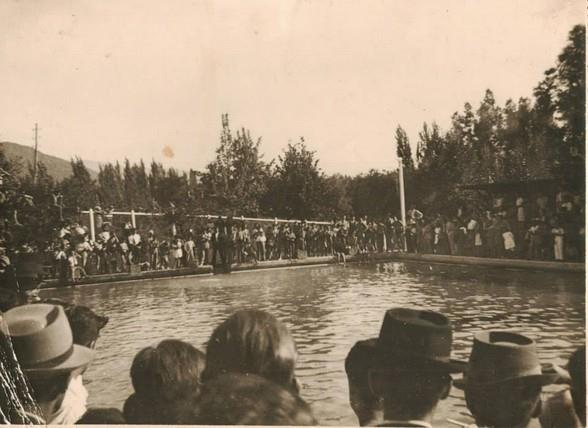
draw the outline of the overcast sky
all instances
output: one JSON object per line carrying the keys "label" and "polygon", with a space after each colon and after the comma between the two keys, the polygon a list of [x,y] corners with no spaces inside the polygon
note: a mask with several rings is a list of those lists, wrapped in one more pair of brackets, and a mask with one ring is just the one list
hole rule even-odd
{"label": "overcast sky", "polygon": [[[485,1],[463,0],[398,1],[356,0],[277,1],[63,0],[1,0],[0,5],[0,139],[31,145],[33,124],[40,123],[40,151],[67,158],[74,156],[100,161],[155,159],[176,167],[201,169],[213,158],[221,126],[221,113],[228,113],[232,128],[246,126],[255,137],[261,136],[266,160],[276,157],[287,144],[303,136],[326,172],[356,173],[396,167],[394,131],[398,123],[406,129],[414,146],[423,121],[436,121],[446,130],[452,113],[469,101],[476,107],[488,87],[493,90],[498,101],[530,95],[545,69],[553,66],[572,26],[584,21],[584,2],[575,0],[525,0]],[[173,149],[173,158],[164,157],[165,145]]]}

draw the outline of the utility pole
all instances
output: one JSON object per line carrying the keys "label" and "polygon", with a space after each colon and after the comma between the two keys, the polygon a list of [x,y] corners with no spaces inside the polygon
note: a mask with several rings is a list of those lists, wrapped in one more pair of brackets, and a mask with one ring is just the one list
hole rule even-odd
{"label": "utility pole", "polygon": [[400,192],[400,197],[401,217],[403,228],[405,232],[404,235],[404,251],[407,251],[406,232],[406,218],[405,195],[404,183],[403,164],[403,160],[400,156],[398,159],[399,163],[399,167],[398,171]]}
{"label": "utility pole", "polygon": [[34,134],[34,139],[35,145],[34,150],[33,171],[33,184],[36,184],[37,171],[38,155],[38,125],[39,124],[35,123]]}

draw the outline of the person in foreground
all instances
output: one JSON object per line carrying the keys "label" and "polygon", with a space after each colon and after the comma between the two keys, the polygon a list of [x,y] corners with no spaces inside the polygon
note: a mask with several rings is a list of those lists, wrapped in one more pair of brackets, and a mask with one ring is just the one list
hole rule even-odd
{"label": "person in foreground", "polygon": [[532,419],[539,416],[541,409],[541,394],[542,386],[554,383],[560,377],[554,372],[543,372],[537,355],[535,342],[529,337],[511,331],[488,331],[475,334],[474,342],[463,382],[457,383],[457,387],[465,387],[466,403],[478,426],[493,427],[523,428],[528,426]]}
{"label": "person in foreground", "polygon": [[30,385],[33,398],[37,405],[29,408],[14,409],[9,418],[12,423],[61,424],[73,424],[81,415],[63,406],[63,401],[74,374],[88,365],[94,357],[94,352],[88,347],[74,344],[71,328],[63,308],[59,305],[43,304],[31,304],[13,308],[3,315],[2,334],[11,341],[16,358]]}
{"label": "person in foreground", "polygon": [[[450,359],[452,340],[452,327],[448,318],[437,312],[404,308],[395,308],[386,312],[379,336],[373,348],[373,356],[368,373],[368,382],[373,395],[381,399],[383,411],[383,419],[369,422],[369,425],[399,427],[430,427],[435,410],[439,402],[448,396],[452,384],[451,373],[460,373],[465,367],[465,363]],[[373,406],[372,414],[378,408]]]}
{"label": "person in foreground", "polygon": [[[57,299],[46,299],[35,303],[45,303],[62,306],[66,315],[72,331],[73,339],[74,344],[80,345],[90,349],[94,350],[101,331],[108,324],[108,318],[100,315],[96,313],[91,309],[85,306],[70,303]],[[78,420],[88,411],[87,406],[88,392],[84,386],[83,377],[86,367],[82,367],[72,372],[71,379],[61,405],[61,416],[64,421],[68,422]]]}
{"label": "person in foreground", "polygon": [[258,375],[237,373],[226,373],[219,376],[204,386],[203,392],[195,408],[191,419],[181,423],[204,425],[271,425],[310,426],[318,424],[310,411],[310,407],[294,392]]}
{"label": "person in foreground", "polygon": [[361,426],[367,426],[381,422],[383,419],[383,404],[382,400],[374,395],[371,390],[368,381],[368,374],[375,347],[377,343],[377,339],[370,339],[356,342],[356,344],[352,347],[345,360],[345,369],[348,380],[350,404],[356,415]]}
{"label": "person in foreground", "polygon": [[554,366],[563,381],[571,386],[550,396],[543,404],[539,420],[543,428],[580,428],[586,426],[586,347],[582,346],[575,351],[570,357],[567,365],[565,369]]}
{"label": "person in foreground", "polygon": [[299,389],[294,373],[297,356],[295,342],[286,326],[269,313],[259,310],[248,309],[237,311],[217,327],[213,332],[208,343],[206,353],[206,367],[203,374],[203,381],[207,382],[224,373],[232,373],[255,374],[263,377],[295,392]]}
{"label": "person in foreground", "polygon": [[133,387],[135,392],[125,402],[123,412],[125,420],[130,424],[180,424],[186,413],[190,413],[200,392],[200,380],[205,364],[205,357],[203,353],[188,343],[178,340],[164,340],[155,347],[148,347],[143,349],[135,356],[130,370]]}

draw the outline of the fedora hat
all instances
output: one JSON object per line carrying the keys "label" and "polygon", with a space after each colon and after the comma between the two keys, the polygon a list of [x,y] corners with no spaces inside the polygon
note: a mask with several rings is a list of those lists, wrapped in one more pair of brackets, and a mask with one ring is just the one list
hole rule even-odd
{"label": "fedora hat", "polygon": [[541,365],[537,354],[535,341],[524,335],[509,331],[486,331],[475,334],[474,341],[467,368],[463,379],[453,382],[457,387],[462,389],[467,385],[476,386],[493,385],[518,379],[527,379],[536,381],[542,385],[554,384],[559,378],[559,374],[549,365]]}
{"label": "fedora hat", "polygon": [[382,326],[375,347],[374,363],[378,366],[395,366],[401,361],[419,364],[423,364],[432,369],[453,373],[460,373],[465,369],[466,363],[451,358],[452,336],[452,328],[450,320],[444,315],[438,312],[405,308],[396,308],[388,310],[385,314]]}
{"label": "fedora hat", "polygon": [[59,305],[45,304],[31,304],[16,307],[6,312],[2,317],[1,329],[4,334],[10,337],[18,361],[24,373],[37,374],[53,374],[69,372],[86,365],[93,359],[94,353],[88,348],[73,343],[72,331],[63,308]]}

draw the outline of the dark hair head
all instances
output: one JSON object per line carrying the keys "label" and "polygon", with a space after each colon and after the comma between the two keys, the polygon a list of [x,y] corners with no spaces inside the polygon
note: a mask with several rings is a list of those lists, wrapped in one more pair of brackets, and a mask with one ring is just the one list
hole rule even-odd
{"label": "dark hair head", "polygon": [[513,380],[487,385],[466,384],[465,395],[467,407],[475,418],[477,425],[482,426],[500,427],[505,426],[527,426],[531,419],[538,416],[540,409],[541,383],[533,379],[525,378],[519,378]]}
{"label": "dark hair head", "polygon": [[451,387],[451,378],[448,373],[439,370],[425,363],[412,362],[394,367],[388,367],[371,371],[369,380],[375,393],[383,399],[384,415],[386,419],[397,418],[400,414],[403,418],[414,419],[422,419],[434,411],[440,400],[446,398]]}
{"label": "dark hair head", "polygon": [[114,408],[94,408],[88,410],[76,423],[76,425],[115,425],[126,424],[123,414],[118,409]]}
{"label": "dark hair head", "polygon": [[275,425],[308,426],[316,425],[316,422],[308,405],[296,394],[260,376],[250,374],[228,373],[219,376],[206,385],[193,413],[191,420],[181,421],[185,423],[204,425]]}
{"label": "dark hair head", "polygon": [[51,298],[41,300],[35,303],[48,303],[62,306],[67,317],[72,330],[73,340],[75,344],[92,348],[99,336],[100,331],[105,327],[108,322],[108,317],[101,316],[97,314],[91,309],[85,306],[75,304],[59,299]]}
{"label": "dark hair head", "polygon": [[571,356],[568,363],[568,369],[571,379],[571,393],[576,413],[584,425],[586,425],[586,346],[584,345],[576,350]]}
{"label": "dark hair head", "polygon": [[359,419],[360,425],[364,426],[369,422],[376,419],[375,413],[382,410],[382,402],[371,391],[368,380],[369,370],[373,359],[374,351],[374,347],[377,342],[376,338],[357,342],[351,349],[345,360],[345,370],[348,378],[349,388],[349,398],[351,406]]}
{"label": "dark hair head", "polygon": [[70,305],[66,310],[66,315],[72,329],[74,343],[80,345],[92,348],[99,336],[101,330],[105,327],[108,322],[108,317],[100,316],[87,307],[78,305]]}
{"label": "dark hair head", "polygon": [[229,372],[257,374],[284,386],[291,386],[294,380],[294,371],[297,354],[294,341],[287,327],[270,314],[259,310],[242,310],[236,312],[216,328],[212,334],[207,346],[207,363],[203,378],[206,382],[223,373]]}
{"label": "dark hair head", "polygon": [[155,347],[147,347],[140,351],[134,358],[130,372],[133,386],[136,393],[141,399],[152,402],[171,402],[177,399],[196,396],[200,390],[200,379],[205,363],[205,357],[203,353],[188,343],[177,340],[164,340]]}

